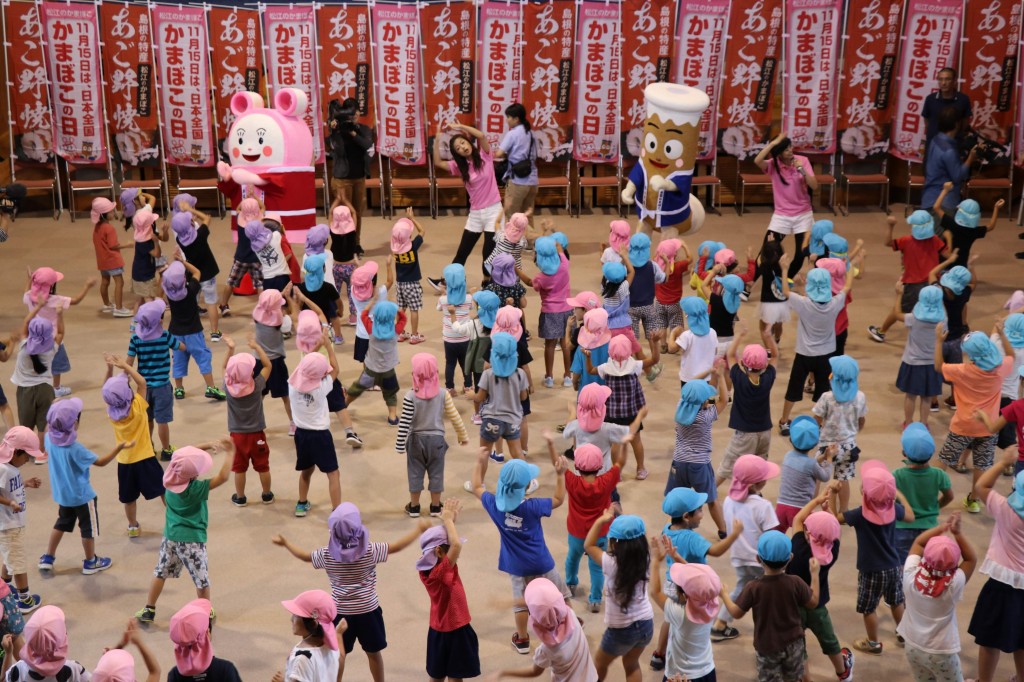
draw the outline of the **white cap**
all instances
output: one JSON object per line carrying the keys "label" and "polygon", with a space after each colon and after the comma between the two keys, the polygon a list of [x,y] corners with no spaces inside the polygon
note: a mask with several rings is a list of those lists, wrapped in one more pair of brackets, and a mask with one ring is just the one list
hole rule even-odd
{"label": "white cap", "polygon": [[654,83],[647,86],[644,91],[647,118],[656,115],[663,121],[671,121],[676,123],[697,126],[703,113],[710,105],[710,99],[706,93],[698,89],[684,85],[672,83]]}

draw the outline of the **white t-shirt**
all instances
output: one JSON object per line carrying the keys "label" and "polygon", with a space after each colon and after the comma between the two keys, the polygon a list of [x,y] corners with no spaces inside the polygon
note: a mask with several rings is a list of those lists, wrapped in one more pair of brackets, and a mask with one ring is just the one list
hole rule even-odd
{"label": "white t-shirt", "polygon": [[534,651],[533,662],[538,668],[551,668],[551,682],[599,682],[599,680],[582,627],[578,626],[573,628],[568,637],[559,644],[553,647],[542,644]]}
{"label": "white t-shirt", "polygon": [[685,607],[669,597],[664,604],[664,617],[670,627],[666,658],[665,676],[680,675],[688,679],[696,679],[710,674],[715,668],[711,639],[712,621],[702,625],[689,620],[685,614]]}
{"label": "white t-shirt", "polygon": [[26,495],[22,477],[18,468],[8,463],[2,463],[0,467],[0,494],[5,499],[15,501],[21,505],[22,511],[14,512],[11,507],[4,505],[0,506],[0,530],[7,530],[25,527],[25,514]]}
{"label": "white t-shirt", "polygon": [[270,241],[264,248],[258,251],[254,251],[258,258],[262,267],[262,273],[265,280],[273,277],[290,274],[290,270],[288,266],[287,260],[281,246],[281,234],[276,231],[272,233]]}
{"label": "white t-shirt", "polygon": [[574,419],[567,423],[563,431],[563,438],[569,440],[574,439],[577,449],[580,445],[589,444],[594,445],[602,450],[602,465],[599,474],[604,473],[610,469],[612,464],[611,451],[612,444],[622,443],[631,430],[628,426],[613,424],[604,421],[596,432],[587,432],[579,426],[578,420]]}
{"label": "white t-shirt", "polygon": [[331,649],[325,645],[318,647],[304,647],[296,644],[288,658],[285,674],[285,682],[332,682],[337,679],[339,664],[339,652]]}
{"label": "white t-shirt", "polygon": [[15,367],[11,379],[11,383],[19,387],[29,387],[44,384],[53,384],[52,368],[53,360],[58,348],[55,344],[53,350],[38,355],[39,359],[46,367],[46,371],[40,374],[36,373],[30,355],[26,349],[27,340],[21,340],[15,361]]}
{"label": "white t-shirt", "polygon": [[[1014,358],[1013,371],[1004,378],[1001,390],[1001,395],[1010,399],[1015,400],[1019,398],[1020,377],[1018,371],[1024,363],[1024,348],[1018,348],[1014,350]],[[996,346],[999,351],[1001,356],[1004,356],[1002,342],[998,334],[992,334],[990,338]]]}
{"label": "white t-shirt", "polygon": [[858,431],[860,419],[866,418],[867,413],[866,396],[862,391],[858,391],[854,399],[844,403],[838,403],[832,391],[826,391],[812,409],[812,413],[823,420],[820,432],[820,444],[827,445],[855,440]]}
{"label": "white t-shirt", "polygon": [[302,393],[289,383],[289,401],[291,406],[293,421],[298,428],[317,431],[329,430],[330,424],[330,415],[327,402],[327,394],[332,390],[333,380],[328,373],[321,381],[320,385],[308,393]]}
{"label": "white t-shirt", "polygon": [[605,553],[602,558],[602,568],[605,578],[603,593],[605,604],[605,610],[604,621],[607,626],[613,628],[621,628],[626,627],[638,621],[653,619],[653,610],[648,595],[648,579],[640,581],[635,587],[633,596],[625,610],[619,605],[614,588],[617,569],[617,563],[613,555]]}
{"label": "white t-shirt", "polygon": [[960,642],[956,616],[956,606],[962,599],[967,577],[962,570],[958,569],[946,589],[936,598],[926,596],[914,588],[914,576],[922,559],[921,555],[909,555],[905,563],[903,577],[903,589],[905,597],[905,609],[903,617],[896,631],[910,644],[926,653],[937,654],[951,654],[960,652]]}
{"label": "white t-shirt", "polygon": [[718,340],[717,334],[712,328],[706,336],[697,336],[690,330],[684,331],[677,339],[677,345],[681,348],[679,377],[683,382],[699,378],[712,368],[716,355]]}
{"label": "white t-shirt", "polygon": [[758,495],[749,495],[745,501],[739,502],[727,496],[723,505],[723,510],[726,527],[730,528],[737,517],[743,524],[743,532],[730,548],[730,558],[733,566],[759,566],[757,551],[757,547],[760,536],[765,532],[778,526],[779,522],[771,502]]}

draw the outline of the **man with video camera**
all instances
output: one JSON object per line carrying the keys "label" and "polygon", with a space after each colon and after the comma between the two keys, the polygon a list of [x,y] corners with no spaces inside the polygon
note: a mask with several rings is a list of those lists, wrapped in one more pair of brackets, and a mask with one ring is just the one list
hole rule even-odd
{"label": "man with video camera", "polygon": [[932,207],[946,182],[951,182],[953,187],[946,195],[942,205],[944,211],[954,213],[961,200],[961,186],[969,176],[971,168],[984,144],[980,141],[971,147],[965,159],[961,159],[957,136],[962,121],[958,108],[951,106],[940,111],[936,119],[938,132],[928,147],[925,162],[925,183],[922,191],[921,208],[927,210]]}
{"label": "man with video camera", "polygon": [[331,187],[333,198],[331,212],[337,206],[347,202],[355,214],[356,230],[356,253],[361,255],[363,251],[361,244],[361,219],[366,208],[366,191],[365,182],[369,167],[369,155],[374,143],[374,133],[369,127],[357,122],[357,101],[353,98],[348,98],[341,102],[332,99],[329,106],[329,131],[327,138],[332,150],[333,168]]}

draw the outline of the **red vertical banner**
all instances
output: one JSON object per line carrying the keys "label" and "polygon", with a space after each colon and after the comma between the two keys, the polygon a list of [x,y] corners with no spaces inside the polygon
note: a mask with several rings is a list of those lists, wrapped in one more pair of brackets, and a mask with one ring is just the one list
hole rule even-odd
{"label": "red vertical banner", "polygon": [[639,158],[642,145],[642,127],[646,117],[645,109],[644,90],[651,83],[668,81],[674,76],[671,61],[674,26],[675,0],[623,0],[621,4],[621,19],[622,33],[631,38],[623,44],[622,63],[622,99],[621,126],[622,140],[621,153],[629,159]]}
{"label": "red vertical banner", "polygon": [[42,29],[37,5],[30,2],[10,2],[3,5],[5,57],[10,80],[8,88],[12,139],[15,157],[18,161],[48,164],[53,161],[54,148],[53,139],[53,127],[43,50]]}
{"label": "red vertical banner", "polygon": [[[697,160],[711,160],[716,156],[718,121],[718,100],[720,96],[726,40],[726,30],[729,19],[730,0],[681,0],[675,82],[697,88],[708,94],[711,104],[701,115]],[[638,155],[640,150],[642,128],[638,128],[635,142]],[[641,107],[638,125],[642,126],[644,117]],[[640,106],[644,103],[641,97]]]}
{"label": "red vertical banner", "polygon": [[419,18],[415,4],[402,5],[387,3],[375,3],[371,9],[372,16],[375,81],[377,87],[378,117],[377,127],[378,149],[381,154],[402,165],[421,165],[426,163],[426,157],[420,63],[422,58],[419,35]]}
{"label": "red vertical banner", "polygon": [[938,71],[946,67],[956,68],[963,10],[963,0],[908,0],[907,13],[903,36],[902,55],[897,83],[896,110],[893,118],[894,132],[892,142],[892,153],[902,159],[918,162],[923,160],[926,131],[925,123],[921,116],[925,97],[935,89]]}
{"label": "red vertical banner", "polygon": [[77,164],[99,164],[107,162],[106,131],[101,77],[98,17],[96,6],[91,4],[44,2],[39,4],[45,40],[45,52],[53,109],[56,153],[69,162]]}
{"label": "red vertical banner", "polygon": [[961,68],[965,81],[961,88],[971,99],[973,116],[971,122],[972,127],[985,137],[1004,146],[990,162],[1006,165],[1010,160],[1013,124],[1014,86],[1019,56],[1022,5],[1019,1],[1010,3],[1003,0],[970,0],[967,4],[964,45]]}
{"label": "red vertical banner", "polygon": [[267,64],[268,84],[272,92],[282,88],[295,88],[305,93],[309,101],[304,117],[313,137],[313,164],[320,164],[325,162],[325,142],[316,72],[314,18],[312,6],[302,7],[265,6],[263,12],[265,46],[267,51]]}
{"label": "red vertical banner", "polygon": [[547,161],[567,159],[572,150],[573,138],[572,90],[574,75],[574,46],[576,6],[574,0],[548,0],[541,2],[523,2],[523,34],[532,38],[523,45],[522,62],[523,100],[537,145],[538,158]]}
{"label": "red vertical banner", "polygon": [[841,148],[844,154],[860,159],[873,158],[886,155],[890,145],[891,111],[893,86],[902,20],[903,0],[849,0],[843,43],[843,66],[838,101],[838,126]]}
{"label": "red vertical banner", "polygon": [[479,106],[481,129],[492,146],[497,146],[506,127],[504,113],[505,108],[512,103],[521,101],[520,86],[522,60],[521,29],[521,9],[519,3],[484,0],[480,8],[479,83]]}
{"label": "red vertical banner", "polygon": [[154,73],[152,61],[150,16],[145,5],[101,4],[100,13],[105,42],[102,53],[106,86],[108,121],[120,161],[131,166],[159,166],[158,125],[157,107],[154,99]]}
{"label": "red vertical banner", "polygon": [[181,166],[206,167],[214,165],[217,160],[213,132],[209,77],[210,57],[205,9],[199,8],[165,6],[153,5],[152,10],[155,38],[155,51],[158,56],[157,79],[160,85],[163,140],[167,163]]}
{"label": "red vertical banner", "polygon": [[743,159],[752,158],[763,148],[773,118],[772,103],[781,45],[782,13],[782,0],[733,0],[729,23],[729,51],[720,101],[721,130],[719,143],[724,153]]}
{"label": "red vertical banner", "polygon": [[323,91],[322,110],[324,121],[328,121],[328,109],[330,101],[336,99],[340,101],[350,98],[356,99],[359,115],[366,124],[373,125],[374,119],[370,50],[369,16],[366,5],[343,4],[317,6],[316,13],[318,32],[317,37],[319,56],[320,87]]}
{"label": "red vertical banner", "polygon": [[830,154],[836,150],[836,97],[838,89],[837,73],[840,47],[839,37],[842,18],[841,0],[790,0],[786,6],[786,32],[783,80],[784,104],[783,128],[793,142],[794,150],[799,153]]}
{"label": "red vertical banner", "polygon": [[231,96],[240,91],[247,91],[262,94],[263,55],[259,25],[259,11],[250,9],[212,7],[208,9],[209,25],[209,34],[212,44],[218,47],[213,53],[214,104],[216,113],[214,122],[217,130],[218,145],[224,154],[223,141],[235,119],[230,107]]}
{"label": "red vertical banner", "polygon": [[423,96],[426,110],[427,137],[434,137],[442,125],[456,122],[476,126],[474,114],[476,11],[472,2],[428,2],[421,6],[419,12],[420,29],[423,41]]}
{"label": "red vertical banner", "polygon": [[584,1],[579,4],[577,35],[577,51],[576,116],[573,154],[578,161],[589,163],[615,163],[619,160],[621,73],[621,52],[619,31],[621,20],[619,2]]}

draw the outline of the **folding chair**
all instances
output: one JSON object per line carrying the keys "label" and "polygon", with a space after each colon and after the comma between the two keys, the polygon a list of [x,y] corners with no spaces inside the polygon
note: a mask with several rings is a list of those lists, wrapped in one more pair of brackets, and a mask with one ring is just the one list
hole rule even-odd
{"label": "folding chair", "polygon": [[[915,189],[923,189],[925,182],[925,177],[922,163],[915,162],[907,160],[907,179],[906,200],[904,212],[905,217],[912,211],[912,191]],[[919,173],[914,172],[915,166],[919,169]]]}
{"label": "folding chair", "polygon": [[[574,161],[576,167],[577,187],[578,191],[574,193],[577,199],[576,217],[581,216],[584,200],[584,192],[585,188],[591,189],[591,209],[596,205],[597,197],[597,189],[603,187],[613,187],[616,197],[617,215],[622,216],[621,190],[622,186],[622,158],[620,154],[619,161],[614,164],[614,174],[598,174],[599,164],[590,164],[581,165],[578,161]],[[592,169],[591,175],[585,175],[587,165]],[[573,212],[570,208],[570,217]],[[605,166],[609,164],[600,164]]]}
{"label": "folding chair", "polygon": [[570,180],[570,169],[571,160],[566,160],[563,174],[553,175],[545,175],[541,173],[542,170],[549,167],[554,168],[561,165],[560,163],[552,163],[548,164],[540,162],[537,163],[538,173],[538,189],[563,189],[565,192],[565,208],[567,212],[571,214],[571,208],[572,184]]}
{"label": "folding chair", "polygon": [[[888,215],[890,181],[887,172],[887,166],[888,156],[882,158],[878,172],[851,173],[846,170],[845,155],[842,156],[841,177],[846,189],[844,205],[840,209],[846,217],[849,213],[849,199],[852,186],[878,186],[880,190],[880,206]],[[857,165],[871,171],[874,162],[867,160]]]}
{"label": "folding chair", "polygon": [[[60,184],[58,170],[55,162],[52,166],[36,164],[25,165],[12,158],[11,173],[11,183],[18,183],[26,187],[27,192],[50,192],[52,201],[54,221],[60,218],[63,211],[62,190]],[[18,173],[23,170],[27,172],[45,169],[47,173],[52,173],[52,177],[39,179],[34,178],[18,177]]]}
{"label": "folding chair", "polygon": [[[834,155],[830,154],[808,154],[807,157],[811,163],[815,178],[819,185],[819,189],[822,193],[825,189],[829,190],[829,200],[828,207],[833,213],[833,215],[837,215],[835,203],[836,181],[834,163]],[[820,199],[819,204],[824,205]],[[816,164],[819,168],[813,168]]]}
{"label": "folding chair", "polygon": [[744,213],[745,209],[745,198],[746,190],[748,186],[759,188],[772,188],[772,181],[770,176],[759,169],[755,172],[745,173],[739,172],[741,162],[737,162],[737,169],[740,191],[740,200],[738,212],[741,217]]}
{"label": "folding chair", "polygon": [[210,176],[210,172],[216,173],[215,169],[185,167],[168,164],[168,191],[172,198],[182,191],[194,195],[201,192],[212,192],[215,199],[218,217],[223,217],[225,209],[223,198],[217,186],[219,179],[216,175]]}
{"label": "folding chair", "polygon": [[[383,158],[389,181],[389,194],[393,194],[389,201],[389,207],[390,217],[394,217],[393,190],[414,191],[425,191],[427,195],[427,202],[430,207],[432,217],[436,217],[432,201],[433,187],[429,157],[426,167],[426,176],[412,176],[412,169],[417,168],[413,166],[402,166],[398,164],[392,164],[391,158]],[[400,169],[410,169],[402,172],[406,175],[396,173]]]}
{"label": "folding chair", "polygon": [[65,161],[66,177],[70,192],[69,210],[72,222],[75,222],[76,195],[81,193],[96,194],[108,194],[114,201],[114,185],[109,165],[105,164],[77,165]]}
{"label": "folding chair", "polygon": [[[706,207],[718,215],[721,215],[719,208],[716,205],[716,198],[720,203],[720,197],[721,179],[716,175],[717,169],[717,157],[707,161],[697,161],[695,166],[693,175],[691,179],[691,187],[694,194],[701,188],[706,188]],[[701,168],[705,168],[707,172],[703,175],[699,174]]]}

